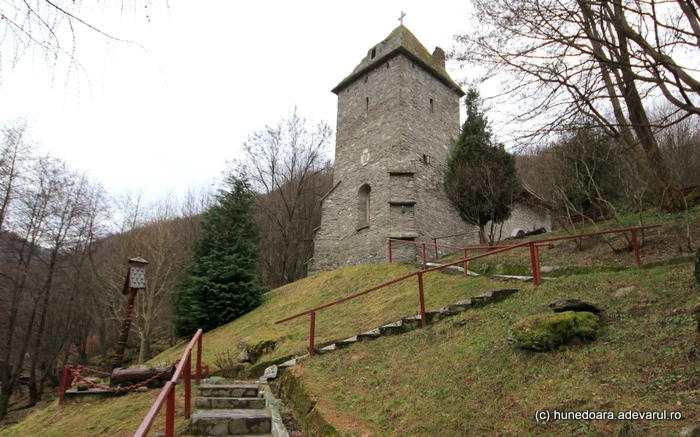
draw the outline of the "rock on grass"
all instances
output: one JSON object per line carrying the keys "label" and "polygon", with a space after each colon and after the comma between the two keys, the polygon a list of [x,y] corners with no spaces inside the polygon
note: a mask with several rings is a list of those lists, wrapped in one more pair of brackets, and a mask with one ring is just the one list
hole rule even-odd
{"label": "rock on grass", "polygon": [[599,323],[599,317],[591,312],[585,312],[565,311],[565,312],[542,314],[532,316],[520,322],[513,327],[511,339],[523,348],[536,351],[547,351],[555,349],[576,339],[587,341],[595,339]]}

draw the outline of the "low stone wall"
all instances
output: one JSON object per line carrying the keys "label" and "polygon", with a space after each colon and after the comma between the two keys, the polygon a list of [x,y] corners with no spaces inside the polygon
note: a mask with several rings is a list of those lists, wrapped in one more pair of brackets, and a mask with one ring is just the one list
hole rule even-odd
{"label": "low stone wall", "polygon": [[308,435],[313,437],[336,436],[341,435],[325,418],[321,412],[316,408],[316,402],[311,399],[302,381],[291,370],[284,370],[279,383],[281,386],[281,394],[287,405],[293,409],[296,418]]}

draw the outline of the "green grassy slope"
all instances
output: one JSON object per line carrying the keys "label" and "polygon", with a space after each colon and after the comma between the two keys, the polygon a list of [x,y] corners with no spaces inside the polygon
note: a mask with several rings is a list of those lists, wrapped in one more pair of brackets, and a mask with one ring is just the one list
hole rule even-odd
{"label": "green grassy slope", "polygon": [[[246,337],[252,342],[274,340],[278,343],[275,350],[264,356],[260,360],[272,360],[290,355],[307,353],[309,335],[309,318],[305,317],[285,324],[275,325],[274,321],[365,289],[385,281],[415,271],[413,267],[395,264],[356,266],[325,273],[304,279],[272,291],[266,295],[264,303],[255,310],[231,323],[206,333],[203,340],[203,362],[212,365],[215,374],[218,370],[215,365],[216,356],[231,351],[235,358],[237,352],[236,343]],[[157,395],[157,390],[151,390],[147,394],[137,393],[114,399],[91,403],[69,403],[64,406],[54,406],[34,414],[21,423],[0,431],[1,437],[38,435],[79,437],[102,436],[126,436],[135,431]],[[324,310],[317,315],[316,336],[317,344],[347,337],[408,315],[415,315],[419,312],[417,281],[412,279],[376,292],[339,306]],[[434,274],[425,279],[426,307],[434,308],[493,289],[493,281],[483,278],[464,282],[461,277]],[[183,343],[154,358],[150,363],[171,363],[180,357],[187,344]]]}
{"label": "green grassy slope", "polygon": [[[133,435],[158,395],[159,390],[150,390],[146,392],[134,392],[124,396],[78,402],[69,400],[62,406],[56,401],[48,407],[32,414],[18,424],[11,426],[0,431],[0,436],[7,437],[41,436],[46,437],[82,437],[103,436],[124,437]],[[164,434],[165,407],[163,407],[149,434],[155,436]],[[176,435],[183,433],[187,425],[181,413],[176,420]],[[184,406],[182,392],[179,387],[176,398],[176,410],[182,413]]]}
{"label": "green grassy slope", "polygon": [[[692,280],[691,263],[673,266],[571,276],[544,283],[541,287],[486,278],[468,278],[432,273],[425,276],[426,307],[432,309],[494,289],[519,287],[522,293],[503,302],[467,312],[419,331],[355,345],[330,355],[317,357],[297,369],[319,402],[319,408],[340,430],[355,435],[519,435],[550,436],[567,435],[606,436],[630,426],[634,435],[671,435],[691,421],[700,423],[700,341],[687,310],[697,301],[700,289]],[[278,326],[272,322],[415,271],[413,267],[395,264],[355,266],[320,274],[268,292],[262,306],[233,322],[204,334],[204,362],[214,366],[218,357],[237,354],[236,344],[245,337],[252,343],[274,339],[277,348],[260,359],[264,362],[307,351],[309,334],[308,316]],[[110,400],[50,407],[34,414],[21,423],[1,430],[0,436],[126,436],[135,430],[158,393],[154,390]],[[577,297],[595,302],[606,309],[599,338],[595,343],[572,346],[552,353],[534,354],[515,349],[507,341],[509,327],[524,317],[546,310],[546,303],[562,297]],[[341,339],[418,312],[417,282],[414,278],[317,314],[317,344]],[[535,411],[549,409],[578,411],[665,410],[682,413],[684,421],[571,421],[541,424],[534,421]],[[631,252],[613,253],[608,246],[593,238],[581,253],[564,244],[542,251],[543,265],[611,265],[618,259],[623,267],[634,266]],[[642,255],[646,262],[674,258],[682,237],[677,218],[670,217],[672,226],[648,233]],[[527,252],[491,259],[494,271],[518,270],[529,264]],[[151,363],[171,363],[180,357],[184,343],[154,358]],[[621,299],[612,297],[617,288],[634,284],[638,290]],[[692,218],[693,237],[700,238],[700,220]]]}
{"label": "green grassy slope", "polygon": [[[683,425],[700,422],[700,342],[693,320],[688,311],[696,301],[699,289],[692,276],[692,267],[686,265],[653,270],[595,274],[546,283],[536,289],[527,287],[521,294],[500,303],[467,312],[419,331],[359,344],[336,353],[318,357],[302,366],[300,373],[319,403],[320,410],[344,432],[357,435],[446,436],[560,436],[565,435],[610,436],[624,427],[631,427],[634,435],[676,436]],[[507,340],[510,326],[527,316],[548,310],[547,303],[560,298],[578,298],[595,302],[605,309],[602,328],[597,342],[570,346],[552,353],[533,353],[516,349]],[[537,423],[534,418],[537,410],[563,411],[678,411],[685,419],[678,421],[640,420],[577,420]],[[637,290],[622,298],[613,298],[616,288],[635,285]]]}
{"label": "green grassy slope", "polygon": [[[309,316],[275,326],[275,321],[369,288],[394,278],[416,271],[413,267],[395,264],[355,266],[324,273],[298,281],[267,293],[263,304],[255,310],[228,324],[205,334],[203,362],[212,364],[216,363],[216,355],[226,351],[237,352],[236,343],[246,337],[252,343],[268,340],[277,340],[276,350],[260,359],[266,361],[294,354],[305,354],[308,347],[309,335]],[[341,339],[418,312],[419,308],[417,280],[413,278],[340,305],[320,311],[316,317],[316,340],[317,344]],[[426,308],[434,308],[490,290],[495,284],[490,280],[483,277],[465,283],[461,277],[433,274],[425,277]],[[171,362],[181,355],[184,344],[154,358],[151,362]]]}

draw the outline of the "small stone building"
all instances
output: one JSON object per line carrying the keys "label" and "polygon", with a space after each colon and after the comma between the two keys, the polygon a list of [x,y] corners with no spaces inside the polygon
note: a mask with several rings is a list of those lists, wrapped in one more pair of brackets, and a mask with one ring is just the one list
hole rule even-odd
{"label": "small stone building", "polygon": [[[384,262],[388,260],[387,237],[413,241],[430,241],[436,237],[452,236],[439,239],[442,244],[466,245],[475,241],[478,233],[463,222],[444,194],[443,179],[447,159],[459,133],[459,99],[465,94],[445,71],[445,52],[438,47],[431,54],[404,25],[400,25],[385,39],[369,49],[367,55],[355,69],[332,90],[338,97],[337,126],[333,189],[322,199],[322,222],[315,234],[315,249],[310,272],[324,271],[355,264]],[[416,262],[416,251],[409,246],[400,245],[394,252],[394,257],[403,262]]]}

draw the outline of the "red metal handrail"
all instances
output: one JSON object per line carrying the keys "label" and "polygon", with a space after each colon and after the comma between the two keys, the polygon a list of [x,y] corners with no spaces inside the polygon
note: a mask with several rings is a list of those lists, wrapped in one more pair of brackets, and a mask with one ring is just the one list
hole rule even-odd
{"label": "red metal handrail", "polygon": [[[501,246],[477,246],[457,248],[464,251],[465,257],[459,260],[426,269],[425,246],[433,243],[414,242],[405,240],[388,239],[389,251],[389,259],[392,263],[392,241],[407,244],[422,245],[423,269],[383,283],[360,292],[302,312],[275,322],[275,324],[280,324],[306,315],[310,315],[309,357],[314,357],[316,312],[370,293],[405,280],[414,276],[418,277],[418,287],[422,327],[426,325],[423,279],[424,274],[459,264],[464,264],[464,275],[466,276],[468,262],[477,259],[490,256],[521,247],[529,247],[531,259],[531,264],[533,275],[533,282],[536,286],[541,284],[541,276],[538,247],[548,246],[551,242],[613,233],[632,232],[632,243],[637,267],[641,268],[641,258],[635,231],[659,227],[661,225],[649,225],[645,226],[631,227],[570,236],[556,237],[525,242],[513,245]],[[493,249],[481,254],[470,257],[465,256],[468,249]]]}
{"label": "red metal handrail", "polygon": [[[487,245],[462,247],[425,242],[416,242],[407,240],[388,238],[389,252],[389,263],[393,263],[392,243],[408,244],[411,245],[422,246],[422,265],[423,269],[427,268],[426,246],[433,246],[435,250],[435,259],[438,260],[438,248],[444,248],[454,250],[463,251],[463,256],[466,260],[468,256],[468,250],[484,250],[491,251],[503,248],[513,248],[520,245],[497,245],[489,246]],[[551,246],[551,243],[541,242],[538,241],[534,244],[538,247],[542,247]],[[467,276],[467,271],[468,261],[464,261],[464,271],[462,275]]]}
{"label": "red metal handrail", "polygon": [[184,370],[185,400],[185,405],[184,410],[186,419],[191,418],[191,353],[196,343],[197,347],[195,382],[199,386],[202,368],[201,362],[202,348],[202,329],[198,329],[186,348],[171,379],[166,382],[158,397],[148,412],[146,416],[133,436],[136,437],[142,437],[146,436],[164,403],[166,403],[166,414],[165,437],[173,437],[175,430],[174,422],[175,410],[175,386]]}

